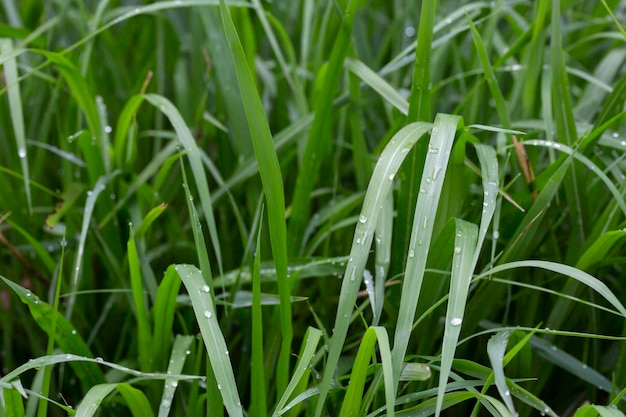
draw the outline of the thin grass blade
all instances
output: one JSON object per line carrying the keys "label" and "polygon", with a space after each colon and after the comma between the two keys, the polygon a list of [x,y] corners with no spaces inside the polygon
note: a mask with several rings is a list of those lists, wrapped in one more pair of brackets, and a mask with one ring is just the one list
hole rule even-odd
{"label": "thin grass blade", "polygon": [[243,417],[243,412],[226,343],[218,322],[214,305],[211,297],[207,291],[207,287],[204,283],[203,275],[195,266],[187,265],[175,265],[169,267],[175,269],[186,288],[191,299],[195,314],[215,377],[226,408],[231,417]]}
{"label": "thin grass blade", "polygon": [[[28,211],[32,214],[32,201],[30,183],[29,166],[24,124],[23,109],[19,83],[16,57],[6,59],[3,64],[5,82],[7,86],[7,93],[9,104],[10,113],[14,136],[18,154],[20,161],[26,196]],[[4,38],[0,38],[0,54],[10,57],[14,49],[12,39]]]}
{"label": "thin grass blade", "polygon": [[[177,335],[171,354],[169,365],[167,371],[168,374],[180,374],[187,358],[190,353],[189,348],[194,339],[194,336],[187,336]],[[159,406],[158,417],[167,417],[173,404],[173,398],[178,385],[178,380],[169,378],[164,380],[164,388],[160,404]]]}
{"label": "thin grass blade", "polygon": [[506,331],[502,331],[491,337],[487,346],[487,351],[494,374],[496,386],[501,397],[512,415],[517,415],[511,396],[511,393],[507,385],[504,373],[504,366],[503,361],[507,345],[510,332]]}

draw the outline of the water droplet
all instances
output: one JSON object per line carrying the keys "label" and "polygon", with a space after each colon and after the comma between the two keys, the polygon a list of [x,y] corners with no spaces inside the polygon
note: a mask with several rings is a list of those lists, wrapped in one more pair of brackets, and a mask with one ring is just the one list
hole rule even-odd
{"label": "water droplet", "polygon": [[77,333],[77,332],[74,328],[71,332],[72,335],[76,335]]}
{"label": "water droplet", "polygon": [[616,132],[615,132],[612,134],[613,138],[618,138],[619,136],[620,135]]}
{"label": "water droplet", "polygon": [[626,147],[626,140],[624,141],[622,141],[620,142],[621,146],[622,146]]}
{"label": "water droplet", "polygon": [[361,244],[361,239],[359,238],[357,238],[356,241],[357,244]]}
{"label": "water droplet", "polygon": [[201,291],[205,293],[209,293],[210,291],[210,287],[208,285],[204,285],[201,287]]}
{"label": "water droplet", "polygon": [[423,229],[426,229],[428,224],[428,219],[429,218],[425,217],[423,219]]}
{"label": "water droplet", "polygon": [[425,180],[426,184],[431,184],[432,182],[432,178],[428,177],[426,177]]}
{"label": "water droplet", "polygon": [[415,251],[412,249],[411,248],[408,255],[411,259],[412,258],[415,256]]}
{"label": "water droplet", "polygon": [[225,352],[226,357],[227,356],[229,355],[229,351],[227,349]]}
{"label": "water droplet", "polygon": [[405,29],[404,34],[405,32],[405,36],[409,37],[413,37],[415,35],[416,31],[414,27],[412,26],[407,26]]}
{"label": "water droplet", "polygon": [[186,350],[185,354],[188,355],[190,355],[191,351],[190,350]]}
{"label": "water droplet", "polygon": [[112,132],[112,127],[110,126],[106,126],[104,129],[105,133],[107,133],[107,134]]}
{"label": "water droplet", "polygon": [[212,313],[210,311],[206,310],[204,311],[204,315],[207,319],[211,319],[212,315]]}
{"label": "water droplet", "polygon": [[422,188],[420,188],[419,192],[423,194],[427,193],[426,192],[426,189]]}
{"label": "water droplet", "polygon": [[462,319],[457,317],[450,319],[450,324],[453,326],[457,326],[461,325],[462,321]]}
{"label": "water droplet", "polygon": [[101,357],[96,357],[95,360],[96,362],[101,363],[103,362],[103,358]]}
{"label": "water droplet", "polygon": [[493,232],[493,239],[495,240],[499,239],[499,231],[495,230]]}
{"label": "water droplet", "polygon": [[393,180],[395,176],[395,173],[393,173],[389,175],[389,180]]}
{"label": "water droplet", "polygon": [[359,217],[359,222],[362,223],[366,223],[367,221],[367,217],[365,215],[361,214]]}
{"label": "water droplet", "polygon": [[518,64],[515,64],[511,66],[511,71],[519,71],[522,67],[522,66]]}
{"label": "water droplet", "polygon": [[26,289],[25,295],[26,297],[30,297],[32,295],[31,291],[27,290]]}
{"label": "water droplet", "polygon": [[19,158],[23,159],[26,158],[27,154],[27,152],[25,148],[19,148],[18,150],[18,154]]}
{"label": "water droplet", "polygon": [[222,388],[221,384],[218,384],[217,386],[218,390],[221,390]]}
{"label": "water droplet", "polygon": [[170,408],[171,406],[171,402],[168,400],[163,400],[161,404],[161,407],[166,408]]}
{"label": "water droplet", "polygon": [[511,391],[507,390],[504,392],[504,396],[508,396],[506,397],[510,396],[510,392]]}
{"label": "water droplet", "polygon": [[170,385],[172,386],[170,387],[176,388],[178,386],[178,382],[176,381],[172,381]]}
{"label": "water droplet", "polygon": [[446,24],[450,24],[452,23],[452,19],[449,17],[445,19]]}
{"label": "water droplet", "polygon": [[60,242],[61,247],[66,247],[68,243],[65,239],[62,239]]}
{"label": "water droplet", "polygon": [[454,249],[454,253],[456,254],[460,254],[461,252],[461,248],[457,246]]}

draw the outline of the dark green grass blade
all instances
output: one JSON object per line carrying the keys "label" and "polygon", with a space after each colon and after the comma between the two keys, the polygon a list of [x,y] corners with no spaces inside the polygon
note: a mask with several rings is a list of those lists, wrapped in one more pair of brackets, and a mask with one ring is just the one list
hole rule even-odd
{"label": "dark green grass blade", "polygon": [[320,416],[323,410],[325,402],[337,364],[339,360],[348,331],[349,321],[360,285],[375,230],[381,207],[384,203],[391,188],[395,176],[400,166],[415,143],[426,133],[430,130],[430,124],[424,123],[414,123],[403,128],[392,138],[381,155],[372,175],[364,201],[355,232],[350,253],[348,264],[344,275],[334,327],[335,331],[329,343],[329,355],[320,386],[320,394],[315,415]]}
{"label": "dark green grass blade", "polygon": [[339,31],[335,40],[331,54],[321,82],[319,93],[315,98],[314,119],[308,137],[294,191],[288,237],[291,254],[299,254],[302,247],[302,238],[309,218],[310,206],[310,195],[318,178],[322,162],[330,156],[333,144],[331,130],[333,122],[333,105],[342,71],[344,60],[349,50],[353,24],[356,12],[361,2],[360,0],[348,0]]}
{"label": "dark green grass blade", "polygon": [[279,292],[281,298],[280,315],[282,342],[277,369],[277,386],[278,392],[282,392],[286,387],[289,373],[289,362],[293,332],[290,299],[290,284],[287,274],[287,253],[285,207],[284,189],[280,167],[266,116],[240,41],[226,5],[222,0],[220,6],[223,28],[230,51],[230,58],[233,62],[241,92],[244,97],[244,109],[246,117],[246,121],[253,143],[267,205],[269,228],[272,252],[276,266]]}
{"label": "dark green grass blade", "polygon": [[[28,306],[32,317],[42,330],[49,334],[51,331],[51,326],[53,319],[53,307],[41,300],[29,290],[26,289],[1,276],[0,277],[19,297],[22,302]],[[64,352],[70,354],[74,354],[87,357],[93,357],[93,355],[85,342],[70,323],[59,313],[57,312],[54,319],[56,327],[55,336],[56,345]],[[104,381],[104,376],[99,367],[92,363],[75,362],[71,362],[72,368],[84,386],[89,387],[95,385]]]}
{"label": "dark green grass blade", "polygon": [[181,282],[173,268],[168,268],[163,278],[158,287],[155,302],[152,310],[153,334],[153,355],[155,362],[155,369],[164,369],[167,360],[166,353],[170,351],[171,342],[173,337],[173,327],[177,298]]}

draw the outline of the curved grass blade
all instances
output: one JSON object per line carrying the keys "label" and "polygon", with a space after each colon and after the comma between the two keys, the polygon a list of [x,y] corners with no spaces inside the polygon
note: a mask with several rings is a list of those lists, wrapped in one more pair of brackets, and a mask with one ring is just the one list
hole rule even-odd
{"label": "curved grass blade", "polygon": [[93,189],[87,192],[87,198],[85,204],[79,242],[75,259],[69,294],[65,316],[69,320],[71,317],[76,299],[76,295],[80,285],[84,251],[88,232],[97,198],[100,193],[105,189],[107,183],[120,172],[116,171],[109,175],[100,177],[97,181]]}
{"label": "curved grass blade", "polygon": [[408,249],[408,255],[404,277],[393,351],[393,367],[396,378],[400,373],[412,330],[415,313],[422,284],[431,241],[434,224],[447,167],[457,127],[461,121],[461,117],[442,114],[438,114],[434,124],[422,177],[412,226],[411,237]]}
{"label": "curved grass blade", "polygon": [[591,275],[577,268],[567,265],[553,262],[537,260],[529,260],[525,261],[516,261],[496,266],[485,272],[475,278],[480,278],[506,270],[527,267],[544,269],[573,278],[599,293],[606,300],[619,311],[622,316],[626,317],[626,308],[604,283]]}
{"label": "curved grass blade", "polygon": [[320,339],[321,339],[322,333],[319,329],[309,327],[304,337],[304,347],[297,363],[291,379],[281,398],[278,402],[275,410],[272,416],[275,417],[283,415],[287,412],[284,407],[296,388],[298,384],[307,370],[312,359],[314,358],[316,349]]}
{"label": "curved grass blade", "polygon": [[174,268],[180,277],[187,290],[192,302],[193,308],[205,345],[210,362],[227,411],[231,417],[243,417],[243,412],[226,343],[222,334],[211,297],[208,293],[210,289],[206,285],[201,271],[191,265],[173,265],[168,268]]}
{"label": "curved grass blade", "polygon": [[168,352],[171,344],[174,318],[179,290],[181,282],[174,269],[168,268],[163,278],[158,287],[154,304],[152,311],[153,333],[153,355],[155,362],[155,369],[163,369],[166,363],[166,352]]}
{"label": "curved grass blade", "polygon": [[218,268],[221,274],[223,270],[220,244],[212,206],[211,197],[207,180],[201,159],[200,151],[187,125],[174,105],[166,98],[162,96],[154,94],[147,94],[143,97],[149,102],[162,111],[168,118],[177,133],[178,139],[187,152],[187,156],[190,164],[201,202],[202,212],[208,225],[209,233],[218,264]]}
{"label": "curved grass blade", "polygon": [[127,383],[120,383],[115,387],[124,399],[133,416],[134,417],[155,417],[150,404],[145,394],[138,389],[133,387]]}
{"label": "curved grass blade", "polygon": [[375,272],[373,298],[374,302],[372,302],[373,315],[372,325],[377,326],[381,318],[385,295],[385,281],[390,265],[393,228],[393,195],[389,193],[382,207],[375,233],[376,239]]}
{"label": "curved grass blade", "polygon": [[477,249],[476,245],[477,235],[477,226],[471,223],[456,219],[456,233],[448,305],[444,331],[438,394],[435,415],[439,416],[441,411],[447,383],[461,329],[470,284],[474,268],[475,253]]}
{"label": "curved grass blade", "polygon": [[117,387],[118,383],[109,383],[107,384],[102,384],[92,387],[83,398],[79,406],[77,407],[75,417],[90,417],[94,415],[103,399],[107,396]]}
{"label": "curved grass blade", "polygon": [[517,415],[511,396],[511,393],[507,385],[504,373],[504,366],[503,361],[510,333],[509,331],[501,331],[489,339],[487,346],[487,350],[491,365],[493,370],[496,386],[501,397],[512,415]]}
{"label": "curved grass blade", "polygon": [[[3,65],[5,82],[7,86],[7,92],[11,119],[18,155],[21,165],[28,210],[32,214],[32,204],[29,169],[24,123],[21,94],[18,79],[18,74],[16,58],[15,56],[4,61]],[[0,38],[0,54],[11,57],[14,48],[11,40],[6,38]]]}
{"label": "curved grass blade", "polygon": [[[253,267],[252,278],[252,323],[251,385],[250,389],[251,397],[250,414],[261,417],[267,416],[267,408],[264,359],[263,344],[263,324],[261,302],[261,278],[260,274],[261,256],[261,226],[259,226],[259,231],[257,235],[256,248]],[[259,218],[263,218],[262,212]]]}
{"label": "curved grass blade", "polygon": [[230,58],[233,62],[242,96],[246,98],[243,101],[247,124],[253,144],[267,206],[268,220],[272,254],[276,265],[278,286],[281,303],[279,308],[282,338],[277,368],[277,375],[276,379],[278,392],[285,391],[289,375],[289,363],[293,333],[290,298],[291,284],[288,279],[287,268],[288,264],[284,190],[282,176],[271,133],[261,100],[245,56],[243,48],[224,0],[220,0],[220,6],[223,28],[230,51]]}
{"label": "curved grass blade", "polygon": [[334,327],[335,331],[329,343],[329,353],[322,380],[320,384],[320,395],[315,415],[319,417],[322,413],[323,407],[346,337],[349,325],[348,317],[351,316],[368,256],[380,211],[391,189],[394,177],[409,151],[420,138],[430,130],[431,124],[419,122],[408,125],[400,130],[390,141],[383,151],[373,172],[356,228],[348,262],[342,284]]}

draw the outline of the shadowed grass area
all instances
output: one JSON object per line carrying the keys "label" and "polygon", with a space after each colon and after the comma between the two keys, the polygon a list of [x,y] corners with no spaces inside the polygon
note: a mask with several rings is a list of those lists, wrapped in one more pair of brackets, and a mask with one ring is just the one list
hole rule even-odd
{"label": "shadowed grass area", "polygon": [[336,416],[623,416],[626,409],[626,198],[626,9],[623,2],[499,1],[494,2],[317,0],[263,2],[258,0],[88,1],[3,0],[0,11],[0,415],[15,416]]}

